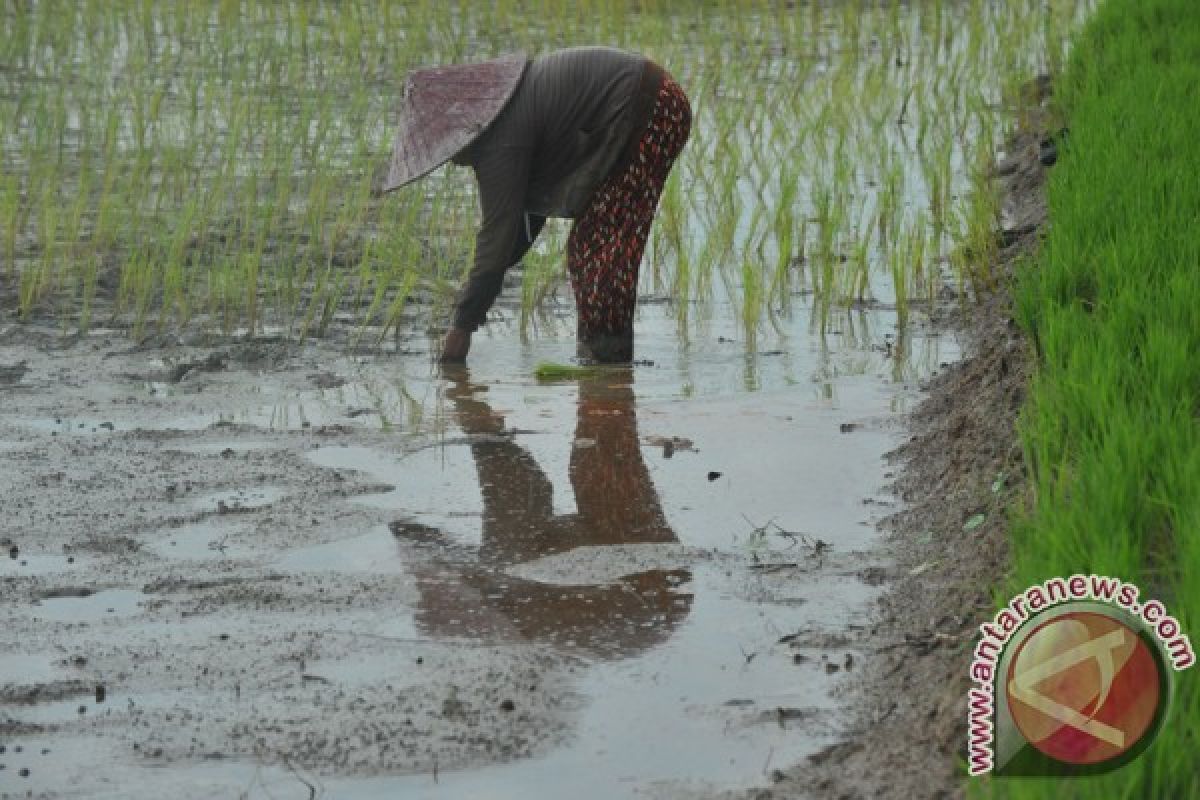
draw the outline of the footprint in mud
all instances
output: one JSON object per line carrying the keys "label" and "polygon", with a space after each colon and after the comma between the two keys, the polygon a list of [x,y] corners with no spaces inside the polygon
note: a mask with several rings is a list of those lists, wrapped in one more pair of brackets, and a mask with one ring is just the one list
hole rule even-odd
{"label": "footprint in mud", "polygon": [[204,561],[218,559],[232,559],[246,557],[250,551],[244,544],[235,544],[249,531],[249,525],[235,524],[223,517],[209,517],[197,523],[182,526],[159,529],[148,541],[147,548],[162,558],[174,560],[193,560]]}
{"label": "footprint in mud", "polygon": [[663,436],[648,436],[645,440],[647,445],[663,448],[663,458],[672,458],[675,453],[680,452],[698,452],[691,440],[683,437],[673,436],[669,437]]}

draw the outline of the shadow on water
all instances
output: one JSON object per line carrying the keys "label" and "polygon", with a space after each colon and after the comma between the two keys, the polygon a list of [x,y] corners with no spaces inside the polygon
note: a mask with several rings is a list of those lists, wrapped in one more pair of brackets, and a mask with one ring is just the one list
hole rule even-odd
{"label": "shadow on water", "polygon": [[552,484],[530,452],[505,428],[505,419],[484,398],[487,387],[473,383],[465,367],[446,371],[447,395],[461,430],[468,435],[483,502],[481,544],[476,550],[456,543],[436,528],[402,520],[390,525],[396,537],[437,546],[441,556],[416,570],[421,598],[415,621],[422,632],[437,636],[519,637],[606,659],[638,654],[665,641],[688,615],[694,597],[679,588],[692,580],[687,569],[651,569],[623,576],[610,585],[559,586],[519,578],[506,573],[510,567],[584,546],[675,543],[679,540],[667,520],[641,452],[631,371],[580,382],[574,442],[567,471],[577,504],[575,513],[554,513]]}

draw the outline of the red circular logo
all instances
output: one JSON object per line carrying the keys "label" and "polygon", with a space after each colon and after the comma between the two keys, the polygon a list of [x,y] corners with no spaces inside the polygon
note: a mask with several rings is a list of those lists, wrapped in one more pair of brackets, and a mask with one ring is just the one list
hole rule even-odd
{"label": "red circular logo", "polygon": [[1136,631],[1114,618],[1096,612],[1069,612],[1041,624],[1021,643],[1009,666],[1005,689],[1012,718],[1027,742],[1046,755],[1061,762],[1089,766],[1117,758],[1137,745],[1151,730],[1164,695],[1155,654]]}

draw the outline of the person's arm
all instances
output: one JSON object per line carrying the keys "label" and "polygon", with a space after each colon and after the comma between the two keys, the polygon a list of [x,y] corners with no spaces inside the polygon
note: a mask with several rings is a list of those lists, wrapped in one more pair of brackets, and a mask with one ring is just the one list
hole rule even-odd
{"label": "person's arm", "polygon": [[524,209],[532,149],[527,147],[496,146],[481,148],[473,165],[479,190],[482,218],[477,236],[473,266],[460,293],[451,329],[444,340],[442,361],[462,361],[469,350],[471,334],[482,324],[502,287],[505,272],[514,262],[513,253],[517,251],[524,221]]}

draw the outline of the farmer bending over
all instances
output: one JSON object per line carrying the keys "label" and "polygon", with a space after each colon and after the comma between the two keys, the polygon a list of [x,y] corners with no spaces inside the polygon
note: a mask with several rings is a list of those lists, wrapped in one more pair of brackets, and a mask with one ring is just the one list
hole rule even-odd
{"label": "farmer bending over", "polygon": [[505,272],[528,252],[548,216],[574,219],[567,245],[567,269],[577,302],[579,357],[600,362],[630,361],[633,356],[633,319],[639,268],[651,223],[666,179],[690,132],[691,112],[685,92],[660,66],[642,56],[601,46],[561,50],[530,61],[519,54],[479,64],[420,70],[410,73],[402,106],[402,117],[385,192],[423,176],[447,160],[474,168],[482,209],[473,266],[458,298],[452,325],[444,340],[441,360],[465,361],[471,338],[499,294]]}

